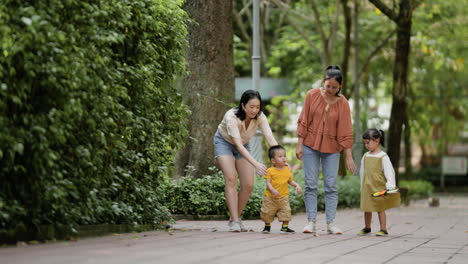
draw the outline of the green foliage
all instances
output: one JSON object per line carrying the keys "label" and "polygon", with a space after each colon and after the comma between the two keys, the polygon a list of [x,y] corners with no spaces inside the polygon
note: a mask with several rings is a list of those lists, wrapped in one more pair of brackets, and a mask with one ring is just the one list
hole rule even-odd
{"label": "green foliage", "polygon": [[[413,70],[411,76],[411,88],[409,98],[409,116],[413,117],[410,124],[413,134],[417,135],[417,140],[428,153],[434,153],[438,156],[443,155],[448,143],[461,143],[461,132],[468,129],[466,118],[468,111],[468,93],[465,88],[468,84],[468,79],[465,74],[466,70],[465,62],[468,57],[468,51],[463,41],[453,41],[453,36],[457,36],[457,39],[468,39],[468,34],[465,28],[465,15],[468,10],[468,5],[455,6],[449,1],[436,0],[429,3],[422,3],[416,14],[414,26],[414,36],[412,42],[412,52]],[[424,165],[436,165],[423,160]]]}
{"label": "green foliage", "polygon": [[84,0],[18,1],[4,0],[0,6],[0,180],[0,228],[8,229],[20,223],[29,228],[40,225],[67,225],[108,223],[151,224],[160,222],[169,218],[169,212],[160,203],[156,189],[158,179],[165,176],[177,149],[186,133],[184,123],[188,111],[175,87],[175,77],[183,73],[187,16],[180,6],[183,1],[141,0],[134,1],[112,0],[88,1]]}
{"label": "green foliage", "polygon": [[[163,197],[162,203],[167,206],[172,214],[197,215],[228,215],[228,211],[225,203],[224,190],[224,179],[222,173],[212,167],[213,175],[199,178],[189,177],[185,177],[175,181],[166,181],[159,186],[158,191]],[[338,206],[342,208],[350,208],[359,206],[360,199],[359,178],[354,176],[348,176],[338,178],[337,186],[339,195]],[[267,185],[262,178],[257,177],[249,200],[244,210],[242,218],[247,219],[258,219],[260,216],[260,211],[262,204],[263,194]],[[290,205],[293,213],[305,212],[305,207],[303,199],[303,195],[296,194],[294,188],[290,186]],[[325,210],[323,182],[319,180],[318,205],[318,210]],[[300,184],[304,188],[304,178],[302,172],[296,172],[293,179]]]}
{"label": "green foliage", "polygon": [[431,182],[423,180],[417,180],[409,181],[403,180],[399,182],[399,187],[402,188],[408,188],[411,199],[415,199],[426,198],[430,196],[434,190],[434,188]]}
{"label": "green foliage", "polygon": [[187,176],[175,181],[169,181],[167,180],[161,183],[157,190],[161,198],[162,203],[168,208],[172,214],[197,215],[221,215],[225,214],[224,179],[220,171],[218,171],[214,168],[209,169],[213,171],[213,175],[196,178],[192,176]]}

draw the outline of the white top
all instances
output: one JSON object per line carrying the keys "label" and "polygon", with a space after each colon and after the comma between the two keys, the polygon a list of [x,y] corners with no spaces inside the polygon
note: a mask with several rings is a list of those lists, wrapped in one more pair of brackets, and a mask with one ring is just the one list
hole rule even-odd
{"label": "white top", "polygon": [[235,114],[236,108],[233,108],[227,111],[222,121],[218,126],[218,130],[225,140],[234,145],[232,138],[238,138],[242,140],[242,144],[245,144],[249,142],[251,138],[255,135],[257,128],[259,128],[265,136],[272,136],[272,132],[267,119],[265,115],[261,112],[258,114],[257,119],[251,119],[250,123],[248,128],[245,127],[245,120],[241,121]]}
{"label": "white top", "polygon": [[375,154],[371,154],[370,152],[366,152],[363,156],[361,162],[360,169],[360,173],[361,187],[363,182],[364,168],[364,159],[366,156],[371,157],[375,157],[379,158],[383,157],[382,160],[382,166],[385,177],[387,181],[386,184],[386,189],[391,190],[395,188],[396,188],[395,173],[391,162],[389,157],[388,156],[384,151],[380,151],[379,153]]}

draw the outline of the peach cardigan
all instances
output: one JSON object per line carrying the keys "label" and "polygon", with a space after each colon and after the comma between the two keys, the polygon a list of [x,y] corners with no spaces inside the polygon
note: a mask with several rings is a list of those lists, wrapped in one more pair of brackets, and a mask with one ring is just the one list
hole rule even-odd
{"label": "peach cardigan", "polygon": [[313,149],[323,153],[335,153],[339,152],[343,149],[348,149],[353,147],[353,132],[350,109],[347,99],[343,95],[335,104],[327,104],[320,92],[320,88],[315,88],[307,92],[304,105],[298,120],[297,134],[304,139],[303,144]]}

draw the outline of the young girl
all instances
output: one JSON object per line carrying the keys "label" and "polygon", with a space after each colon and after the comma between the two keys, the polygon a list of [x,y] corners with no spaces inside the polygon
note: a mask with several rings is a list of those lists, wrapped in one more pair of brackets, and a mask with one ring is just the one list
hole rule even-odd
{"label": "young girl", "polygon": [[[385,195],[386,192],[382,192],[382,190],[387,190],[391,191],[396,189],[395,178],[395,173],[390,160],[386,153],[380,149],[380,145],[384,146],[384,131],[373,128],[367,130],[363,135],[363,139],[365,146],[369,151],[362,157],[360,173],[361,183],[361,209],[364,213],[365,227],[357,234],[362,235],[368,235],[371,231],[372,212],[377,212],[379,217],[380,229],[376,234],[378,236],[387,236],[386,217],[385,210],[395,207],[400,206],[400,196],[398,192],[389,192]],[[383,195],[374,198],[373,193],[381,192]]]}

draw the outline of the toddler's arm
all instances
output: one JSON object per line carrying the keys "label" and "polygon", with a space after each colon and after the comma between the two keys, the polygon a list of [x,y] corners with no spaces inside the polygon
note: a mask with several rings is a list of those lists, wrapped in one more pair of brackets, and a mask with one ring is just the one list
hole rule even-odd
{"label": "toddler's arm", "polygon": [[280,195],[278,191],[273,187],[271,183],[271,179],[268,179],[267,177],[266,181],[267,187],[273,195],[274,197],[278,197]]}
{"label": "toddler's arm", "polygon": [[290,185],[295,187],[297,194],[302,194],[302,189],[300,185],[296,182],[292,180],[288,182]]}

